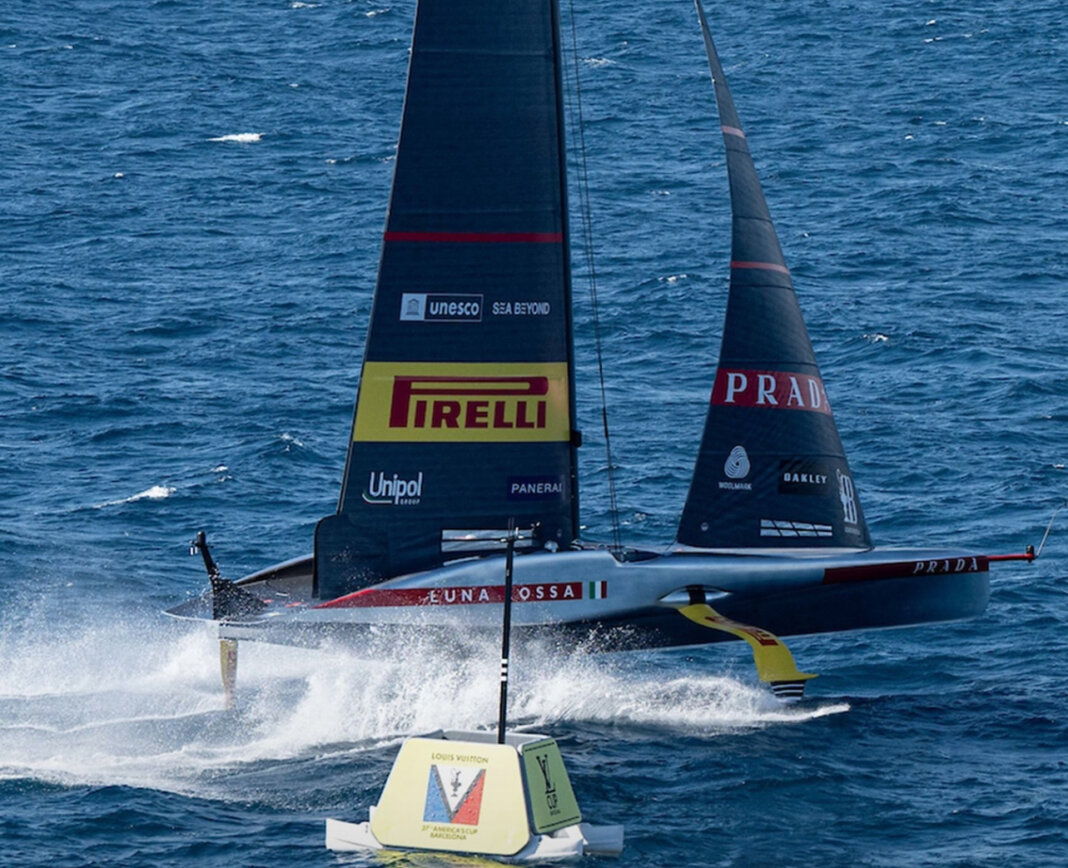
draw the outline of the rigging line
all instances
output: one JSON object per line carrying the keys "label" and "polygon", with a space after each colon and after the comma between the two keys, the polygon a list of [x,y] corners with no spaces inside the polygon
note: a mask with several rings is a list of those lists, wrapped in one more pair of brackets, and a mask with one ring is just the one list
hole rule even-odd
{"label": "rigging line", "polygon": [[1068,506],[1068,500],[1065,500],[1061,505],[1054,510],[1041,541],[1035,556],[1036,558],[1040,556],[1052,529],[1055,520],[1060,511]]}
{"label": "rigging line", "polygon": [[569,11],[575,100],[568,102],[569,121],[578,142],[580,204],[582,213],[581,224],[585,263],[589,280],[589,289],[601,402],[601,412],[606,455],[613,547],[617,552],[622,550],[620,523],[615,484],[615,472],[612,458],[603,359],[593,247],[592,219],[590,203],[586,147],[584,134],[580,78],[579,74],[580,68],[576,33],[574,0],[569,0]]}

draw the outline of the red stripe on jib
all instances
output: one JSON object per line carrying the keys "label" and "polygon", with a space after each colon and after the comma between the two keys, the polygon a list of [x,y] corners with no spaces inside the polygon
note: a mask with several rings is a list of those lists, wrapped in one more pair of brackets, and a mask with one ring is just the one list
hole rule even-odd
{"label": "red stripe on jib", "polygon": [[717,372],[710,401],[714,405],[753,408],[802,410],[830,414],[831,410],[822,382],[818,377],[794,372],[742,370],[720,368]]}
{"label": "red stripe on jib", "polygon": [[388,242],[468,243],[561,243],[563,239],[562,233],[508,232],[487,233],[483,232],[426,232],[404,231],[386,231],[383,239]]}
{"label": "red stripe on jib", "polygon": [[745,269],[751,269],[775,271],[790,276],[789,269],[784,265],[773,263],[754,261],[739,261],[735,260],[730,263],[730,268]]}

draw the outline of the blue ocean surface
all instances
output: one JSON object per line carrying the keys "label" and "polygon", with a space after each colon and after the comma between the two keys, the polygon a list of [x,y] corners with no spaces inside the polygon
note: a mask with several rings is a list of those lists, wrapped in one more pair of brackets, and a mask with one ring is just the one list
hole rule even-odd
{"label": "blue ocean surface", "polygon": [[[0,865],[206,866],[379,865],[377,857],[332,854],[323,847],[324,818],[365,819],[404,736],[442,727],[488,727],[496,721],[497,647],[475,641],[463,659],[429,641],[314,650],[242,645],[239,708],[224,713],[212,630],[160,614],[207,584],[187,541],[203,527],[230,578],[310,551],[314,522],[336,506],[388,195],[415,2],[390,1],[14,0],[0,9]],[[709,4],[708,15],[800,297],[873,537],[880,544],[958,544],[996,555],[1039,543],[1052,510],[1068,496],[1068,25],[1060,2],[775,2]],[[990,610],[972,622],[793,639],[800,668],[820,674],[802,704],[782,707],[755,681],[744,645],[594,657],[533,648],[512,663],[514,721],[559,738],[586,818],[627,826],[621,866],[1068,865],[1068,513],[1063,513],[1037,563],[993,564]],[[571,85],[579,75],[613,456],[625,541],[670,543],[685,498],[712,382],[725,303],[730,227],[723,149],[697,20],[691,2],[568,3],[562,11]],[[585,251],[575,244],[582,517],[590,539],[612,534]],[[406,856],[399,864],[458,864]]]}

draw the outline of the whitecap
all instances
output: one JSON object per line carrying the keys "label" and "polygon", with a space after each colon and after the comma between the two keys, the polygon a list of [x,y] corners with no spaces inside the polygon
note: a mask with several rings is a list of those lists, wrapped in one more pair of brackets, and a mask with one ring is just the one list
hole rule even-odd
{"label": "whitecap", "polygon": [[173,487],[159,485],[155,485],[145,490],[126,499],[126,502],[133,502],[144,499],[164,499],[168,497],[177,490]]}
{"label": "whitecap", "polygon": [[207,141],[216,142],[224,142],[253,143],[260,142],[263,134],[261,133],[246,132],[242,133],[229,134],[217,137],[211,138]]}
{"label": "whitecap", "polygon": [[131,496],[124,498],[108,501],[95,505],[95,508],[99,508],[136,502],[142,500],[158,500],[165,499],[176,492],[176,488],[162,485],[154,485],[147,489]]}
{"label": "whitecap", "polygon": [[299,448],[303,448],[305,444],[298,438],[288,433],[284,433],[280,435],[280,439],[285,443],[286,443],[285,450],[288,451],[294,446]]}

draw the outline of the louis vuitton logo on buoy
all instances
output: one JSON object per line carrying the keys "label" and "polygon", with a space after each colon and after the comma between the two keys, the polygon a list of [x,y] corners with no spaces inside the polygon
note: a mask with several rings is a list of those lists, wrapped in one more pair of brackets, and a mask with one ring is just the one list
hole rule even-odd
{"label": "louis vuitton logo on buoy", "polygon": [[558,797],[555,785],[551,778],[549,767],[549,760],[548,755],[541,755],[535,757],[542,775],[545,786],[545,798],[547,807],[551,810],[557,809],[558,801]]}

